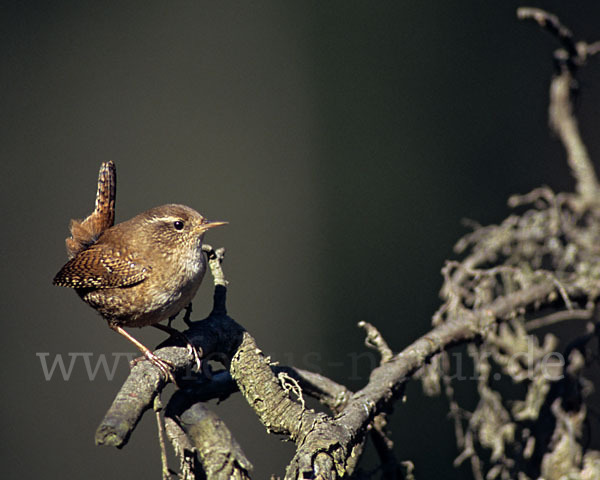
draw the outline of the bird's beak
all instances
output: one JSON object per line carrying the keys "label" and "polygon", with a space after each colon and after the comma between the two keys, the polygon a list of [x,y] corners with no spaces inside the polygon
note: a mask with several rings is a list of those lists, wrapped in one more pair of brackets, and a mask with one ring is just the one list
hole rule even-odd
{"label": "bird's beak", "polygon": [[205,231],[212,228],[224,225],[226,225],[230,222],[222,221],[205,221],[201,226],[202,231]]}

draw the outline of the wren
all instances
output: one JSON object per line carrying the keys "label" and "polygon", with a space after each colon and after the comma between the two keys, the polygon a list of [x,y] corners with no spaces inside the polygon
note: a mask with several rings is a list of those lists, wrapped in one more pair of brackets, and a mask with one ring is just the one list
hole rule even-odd
{"label": "wren", "polygon": [[173,381],[170,364],[156,356],[146,347],[122,328],[152,325],[165,330],[170,329],[157,323],[173,317],[189,304],[199,288],[206,270],[206,260],[201,247],[206,230],[228,223],[224,222],[210,222],[192,208],[183,205],[169,204],[153,208],[117,225],[113,226],[116,190],[116,170],[113,162],[105,162],[100,169],[95,210],[83,221],[72,220],[70,226],[71,236],[65,240],[70,259],[55,276],[53,281],[55,285],[73,288],[80,297],[107,320],[109,327],[127,338],[153,363],[169,378]]}

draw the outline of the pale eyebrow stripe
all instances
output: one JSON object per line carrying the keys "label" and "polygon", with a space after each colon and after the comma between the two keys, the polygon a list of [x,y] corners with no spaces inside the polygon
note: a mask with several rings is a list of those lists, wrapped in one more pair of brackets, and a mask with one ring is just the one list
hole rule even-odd
{"label": "pale eyebrow stripe", "polygon": [[161,217],[152,217],[148,220],[151,222],[168,221],[183,221],[183,219],[179,217],[173,216],[163,216]]}

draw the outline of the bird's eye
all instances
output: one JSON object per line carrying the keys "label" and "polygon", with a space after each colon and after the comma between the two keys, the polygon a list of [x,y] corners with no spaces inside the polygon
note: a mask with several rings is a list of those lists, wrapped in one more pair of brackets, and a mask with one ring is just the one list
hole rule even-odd
{"label": "bird's eye", "polygon": [[179,220],[173,223],[175,229],[178,230],[182,230],[184,227],[184,222]]}

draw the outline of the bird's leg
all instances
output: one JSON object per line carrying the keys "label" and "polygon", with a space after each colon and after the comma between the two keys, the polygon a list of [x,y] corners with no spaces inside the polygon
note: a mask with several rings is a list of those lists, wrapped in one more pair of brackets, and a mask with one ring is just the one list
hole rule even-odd
{"label": "bird's leg", "polygon": [[[183,319],[184,323],[189,327],[191,327],[191,319],[192,307],[192,303],[190,302],[185,308],[185,313]],[[168,322],[166,326],[171,327],[172,322],[175,320],[179,313],[178,313],[168,318]]]}
{"label": "bird's leg", "polygon": [[186,306],[185,311],[185,313],[183,319],[184,323],[189,327],[191,327],[191,323],[192,323],[191,319],[192,309],[192,304],[191,302]]}
{"label": "bird's leg", "polygon": [[[173,371],[174,365],[167,361],[158,357],[144,345],[137,340],[121,327],[120,326],[109,323],[109,327],[126,338],[138,348],[143,354],[145,358],[158,368],[165,377],[167,381],[170,381],[176,385],[176,381],[173,375]],[[132,363],[135,365],[140,359],[134,359]]]}
{"label": "bird's leg", "polygon": [[[157,324],[153,324],[152,326],[158,329],[170,334],[172,336],[180,338],[186,345],[188,351],[193,357],[198,371],[200,371],[201,365],[201,358],[197,348],[193,344],[187,336],[183,333],[167,325]],[[187,316],[187,310],[186,313]]]}

